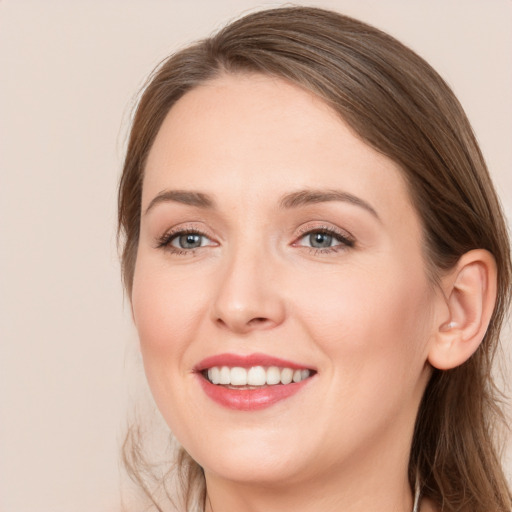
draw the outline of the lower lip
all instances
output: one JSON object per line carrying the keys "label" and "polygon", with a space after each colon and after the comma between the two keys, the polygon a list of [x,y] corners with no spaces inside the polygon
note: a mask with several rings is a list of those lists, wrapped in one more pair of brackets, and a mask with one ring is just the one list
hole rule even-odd
{"label": "lower lip", "polygon": [[301,390],[311,379],[311,377],[298,383],[292,383],[285,385],[276,385],[268,386],[257,389],[235,389],[213,384],[199,374],[198,376],[202,387],[207,396],[217,403],[224,407],[235,410],[246,411],[251,411],[263,409],[271,406],[276,403],[286,399],[292,396]]}

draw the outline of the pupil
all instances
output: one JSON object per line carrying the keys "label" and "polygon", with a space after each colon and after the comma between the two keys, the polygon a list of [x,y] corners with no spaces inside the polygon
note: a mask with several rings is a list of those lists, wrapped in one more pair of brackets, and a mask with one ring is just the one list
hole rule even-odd
{"label": "pupil", "polygon": [[201,236],[196,234],[186,234],[188,235],[183,235],[179,237],[179,243],[182,248],[193,248],[200,247],[201,243]]}
{"label": "pupil", "polygon": [[319,248],[323,248],[330,247],[332,242],[332,236],[328,234],[322,233],[316,233],[311,235],[310,236],[310,242],[312,247]]}

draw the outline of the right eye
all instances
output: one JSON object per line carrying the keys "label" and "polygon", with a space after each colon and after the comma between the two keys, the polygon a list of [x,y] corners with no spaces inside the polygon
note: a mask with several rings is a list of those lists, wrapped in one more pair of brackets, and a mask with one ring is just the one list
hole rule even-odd
{"label": "right eye", "polygon": [[208,245],[208,238],[201,234],[195,233],[187,233],[185,234],[179,234],[174,236],[168,243],[172,246],[181,249],[193,249]]}
{"label": "right eye", "polygon": [[183,230],[181,231],[173,232],[164,234],[160,239],[158,243],[158,248],[164,248],[176,253],[192,252],[196,249],[203,247],[216,245],[216,243],[202,233],[197,231]]}

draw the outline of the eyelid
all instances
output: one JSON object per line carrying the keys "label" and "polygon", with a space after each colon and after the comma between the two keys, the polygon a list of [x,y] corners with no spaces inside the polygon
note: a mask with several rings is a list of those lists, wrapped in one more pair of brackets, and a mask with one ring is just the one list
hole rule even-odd
{"label": "eyelid", "polygon": [[[337,247],[345,248],[354,246],[356,241],[354,237],[347,231],[331,224],[321,223],[322,224],[314,223],[307,223],[299,228],[297,236],[292,244],[293,246],[302,247],[313,249],[316,251],[328,250],[332,251]],[[323,233],[328,234],[336,238],[341,243],[338,245],[322,249],[299,245],[298,242],[306,236],[315,233]]]}
{"label": "eyelid", "polygon": [[[179,232],[168,237],[168,245],[176,249],[181,250],[193,250],[198,249],[203,247],[214,246],[216,245],[209,237],[204,234],[193,231],[187,231],[183,232]],[[201,241],[200,245],[197,247],[192,247],[188,248],[184,247],[179,247],[179,245],[175,245],[175,242],[180,242],[182,237],[188,237],[191,235],[195,237],[200,237]]]}
{"label": "eyelid", "polygon": [[[355,238],[347,231],[331,224],[314,222],[310,222],[303,225],[297,230],[297,234],[291,244],[293,246],[315,251],[315,253],[330,252],[349,248],[355,246]],[[192,254],[196,251],[204,248],[217,246],[220,244],[213,235],[206,229],[198,228],[196,224],[179,224],[168,229],[161,235],[155,238],[155,248],[167,250],[173,253],[186,254]],[[315,233],[325,233],[335,238],[339,243],[333,246],[322,248],[312,247],[298,243],[306,236]],[[172,245],[172,241],[179,237],[188,234],[194,234],[204,237],[212,243],[192,248],[182,248]]]}
{"label": "eyelid", "polygon": [[[185,252],[190,253],[195,250],[205,247],[219,245],[219,244],[213,235],[206,230],[201,228],[198,228],[196,224],[180,224],[167,229],[162,235],[155,237],[155,248],[167,249],[172,252]],[[195,234],[206,238],[214,243],[201,247],[189,249],[184,249],[172,246],[171,243],[175,238],[186,234]]]}

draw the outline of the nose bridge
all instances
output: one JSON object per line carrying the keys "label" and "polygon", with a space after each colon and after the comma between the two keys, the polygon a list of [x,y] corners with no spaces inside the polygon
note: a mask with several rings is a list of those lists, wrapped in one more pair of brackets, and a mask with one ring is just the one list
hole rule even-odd
{"label": "nose bridge", "polygon": [[285,311],[284,303],[276,282],[273,278],[276,263],[269,249],[262,240],[257,241],[244,239],[239,241],[227,250],[223,267],[218,276],[218,287],[212,310],[213,314],[213,319],[218,325],[236,332],[244,333],[256,329],[267,328],[278,325],[284,320]]}

